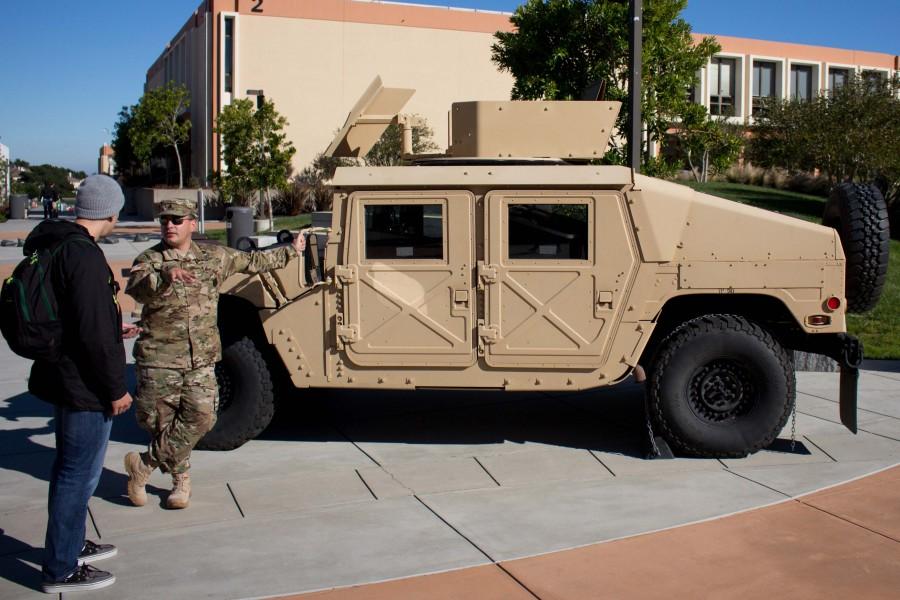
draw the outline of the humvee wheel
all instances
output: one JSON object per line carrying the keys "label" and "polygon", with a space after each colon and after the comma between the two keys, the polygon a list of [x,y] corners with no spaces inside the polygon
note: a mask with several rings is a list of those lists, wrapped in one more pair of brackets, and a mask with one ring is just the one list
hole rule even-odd
{"label": "humvee wheel", "polygon": [[760,327],[742,317],[727,315],[707,315],[684,323],[663,340],[651,370],[647,390],[651,418],[665,439],[676,449],[685,454],[712,457],[741,457],[770,445],[784,426],[793,408],[795,397],[795,378],[790,356],[774,338]]}
{"label": "humvee wheel", "polygon": [[873,308],[877,303],[885,283],[888,265],[890,229],[887,207],[880,191],[875,186],[852,183],[844,183],[834,188],[825,206],[823,224],[837,229],[847,258],[845,291],[848,312],[864,312]]}
{"label": "humvee wheel", "polygon": [[227,450],[237,448],[263,431],[272,420],[274,413],[274,402],[272,380],[266,361],[254,343],[246,336],[223,348],[223,358],[216,366],[216,376],[219,389],[219,404],[216,424],[200,441],[197,447],[202,449]]}

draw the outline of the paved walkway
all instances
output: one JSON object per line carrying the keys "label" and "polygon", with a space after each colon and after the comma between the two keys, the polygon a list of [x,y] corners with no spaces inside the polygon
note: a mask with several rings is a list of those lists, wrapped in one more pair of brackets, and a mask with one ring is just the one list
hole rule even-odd
{"label": "paved walkway", "polygon": [[[149,505],[136,509],[124,497],[123,455],[146,442],[131,413],[116,419],[100,484],[90,504],[89,535],[119,546],[119,556],[100,564],[117,574],[117,585],[94,593],[90,598],[258,598],[303,594],[315,598],[572,598],[755,598],[773,595],[796,598],[897,598],[900,572],[900,362],[868,361],[860,379],[860,433],[854,437],[839,424],[837,373],[799,373],[795,447],[791,449],[789,425],[771,448],[740,460],[644,460],[645,438],[641,385],[630,383],[593,392],[558,394],[475,392],[303,391],[285,399],[273,425],[257,439],[232,452],[196,452],[193,458],[194,497],[188,511],[166,511],[163,503],[170,482],[159,472],[151,478]],[[46,516],[46,494],[53,447],[52,408],[25,393],[29,364],[0,347],[0,599],[39,598],[39,566]],[[130,262],[122,244],[103,247],[114,259]]]}
{"label": "paved walkway", "polygon": [[396,599],[447,600],[465,598],[484,600],[547,599],[583,600],[592,598],[631,599],[713,598],[718,599],[794,598],[837,599],[896,599],[900,590],[900,467],[894,467],[868,477],[822,491],[794,498],[773,506],[701,523],[581,548],[432,575],[284,597],[299,600],[389,600]]}

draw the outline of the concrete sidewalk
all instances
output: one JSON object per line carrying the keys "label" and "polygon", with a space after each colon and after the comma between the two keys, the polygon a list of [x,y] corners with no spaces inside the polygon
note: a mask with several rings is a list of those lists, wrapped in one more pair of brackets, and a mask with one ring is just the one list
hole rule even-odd
{"label": "concrete sidewalk", "polygon": [[545,555],[419,577],[286,597],[295,600],[385,600],[396,599],[447,600],[472,597],[480,600],[622,598],[668,600],[672,598],[845,598],[896,599],[900,585],[900,466],[886,471],[820,492],[794,498],[775,505],[693,525]]}
{"label": "concrete sidewalk", "polygon": [[[158,472],[150,482],[151,502],[138,509],[125,500],[122,457],[145,441],[131,414],[116,419],[102,480],[90,506],[89,535],[119,546],[119,556],[101,564],[116,574],[118,582],[92,598],[246,598],[295,594],[434,573],[443,575],[335,591],[360,597],[458,597],[460,582],[475,585],[470,597],[489,597],[484,578],[496,582],[499,598],[656,597],[658,589],[683,590],[682,596],[754,598],[778,581],[801,597],[818,597],[828,579],[850,572],[866,598],[896,593],[899,503],[896,471],[887,471],[836,508],[813,499],[787,500],[896,465],[900,460],[900,363],[870,363],[861,376],[860,434],[852,436],[837,423],[837,374],[799,373],[796,448],[790,452],[790,424],[774,448],[740,460],[646,460],[640,386],[633,384],[582,394],[306,392],[296,395],[261,437],[232,452],[196,452],[193,462],[194,496],[188,511],[167,511],[162,507],[169,482]],[[39,598],[39,570],[53,442],[50,407],[24,393],[28,364],[0,347],[0,379],[3,383],[0,459],[0,598]],[[880,508],[890,527],[857,512]],[[716,582],[705,595],[698,584]],[[680,530],[673,527],[715,519]],[[428,582],[428,593],[415,589]]]}

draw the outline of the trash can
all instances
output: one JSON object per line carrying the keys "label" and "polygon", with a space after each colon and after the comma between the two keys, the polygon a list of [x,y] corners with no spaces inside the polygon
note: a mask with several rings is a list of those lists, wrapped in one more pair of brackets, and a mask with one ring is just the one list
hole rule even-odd
{"label": "trash can", "polygon": [[243,237],[254,235],[253,226],[254,226],[253,213],[253,209],[249,207],[227,207],[225,213],[225,217],[227,237],[227,245],[233,248],[237,248],[237,241]]}
{"label": "trash can", "polygon": [[27,219],[28,201],[27,195],[21,194],[15,194],[10,197],[10,219]]}

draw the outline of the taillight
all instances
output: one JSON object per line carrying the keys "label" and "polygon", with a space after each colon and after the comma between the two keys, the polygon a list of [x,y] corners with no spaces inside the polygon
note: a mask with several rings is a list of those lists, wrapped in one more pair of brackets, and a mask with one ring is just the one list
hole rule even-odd
{"label": "taillight", "polygon": [[828,298],[825,302],[825,308],[830,311],[834,311],[838,310],[841,306],[841,302],[840,298],[832,296]]}

